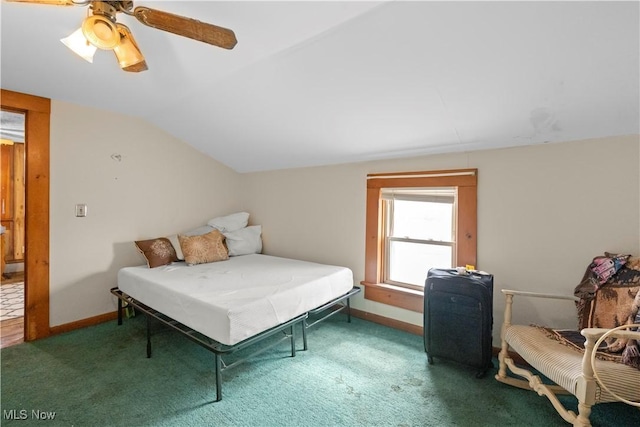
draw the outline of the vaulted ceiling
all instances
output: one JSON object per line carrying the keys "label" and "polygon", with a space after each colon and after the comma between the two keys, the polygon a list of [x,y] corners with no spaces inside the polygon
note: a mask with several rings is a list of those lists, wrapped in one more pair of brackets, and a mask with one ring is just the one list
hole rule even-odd
{"label": "vaulted ceiling", "polygon": [[143,118],[237,171],[244,172],[319,165],[640,133],[640,26],[639,2],[576,2],[290,1],[281,2],[259,1],[136,1],[134,5],[151,7],[233,29],[239,42],[233,50],[225,50],[145,26],[121,13],[117,19],[130,27],[150,69],[141,73],[123,73],[111,52],[98,50],[93,65],[72,54],[60,41],[80,26],[87,8],[1,2],[1,87]]}

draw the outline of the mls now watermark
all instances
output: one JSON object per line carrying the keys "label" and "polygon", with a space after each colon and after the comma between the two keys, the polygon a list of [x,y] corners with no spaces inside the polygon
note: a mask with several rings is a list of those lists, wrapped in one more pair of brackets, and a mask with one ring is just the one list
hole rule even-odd
{"label": "mls now watermark", "polygon": [[54,420],[57,412],[37,410],[15,409],[10,410],[3,410],[3,418],[6,420],[25,420],[29,419],[34,420]]}

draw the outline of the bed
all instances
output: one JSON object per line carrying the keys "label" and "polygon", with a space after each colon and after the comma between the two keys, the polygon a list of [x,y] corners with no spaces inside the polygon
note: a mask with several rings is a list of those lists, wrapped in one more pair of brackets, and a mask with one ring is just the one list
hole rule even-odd
{"label": "bed", "polygon": [[[221,356],[240,350],[277,334],[282,338],[270,345],[275,345],[284,340],[290,341],[292,358],[296,351],[296,328],[301,328],[303,337],[303,350],[308,349],[306,329],[345,309],[350,322],[349,298],[360,291],[353,283],[353,274],[348,268],[258,254],[231,257],[225,261],[187,266],[183,261],[151,269],[146,266],[126,267],[118,272],[118,286],[110,291],[118,298],[118,323],[121,324],[123,307],[128,304],[147,316],[147,356],[151,358],[151,335],[150,320],[155,319],[182,333],[190,339],[214,353],[216,373],[216,401],[221,400],[221,372],[247,359],[241,359],[227,366]],[[265,351],[264,346],[253,353]],[[312,323],[309,319],[311,314],[315,317]]]}

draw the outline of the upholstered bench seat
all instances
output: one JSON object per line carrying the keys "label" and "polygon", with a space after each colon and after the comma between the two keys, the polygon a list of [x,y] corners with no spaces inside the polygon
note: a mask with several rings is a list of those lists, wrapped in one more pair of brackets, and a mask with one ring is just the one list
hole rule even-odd
{"label": "upholstered bench seat", "polygon": [[[505,339],[511,348],[526,360],[532,367],[541,372],[548,378],[574,395],[578,393],[578,380],[583,374],[582,366],[584,353],[551,338],[541,329],[533,326],[511,325],[505,330]],[[640,401],[640,370],[617,362],[596,359],[595,368],[598,375],[607,388],[617,395],[625,399],[633,401]],[[620,401],[596,382],[596,403]]]}
{"label": "upholstered bench seat", "polygon": [[[579,332],[584,338],[584,351],[550,336],[549,332],[541,327],[512,324],[513,301],[515,296],[532,298],[565,300],[573,304],[579,300],[575,297],[503,289],[506,299],[504,318],[501,331],[501,350],[499,356],[499,370],[495,377],[498,381],[514,386],[535,391],[540,395],[546,396],[563,419],[574,426],[587,427],[591,426],[590,417],[592,406],[599,403],[616,402],[621,401],[631,405],[640,407],[640,370],[635,367],[613,361],[594,359],[595,372],[592,365],[592,354],[600,339],[611,338],[640,341],[640,332],[634,331],[640,325],[631,323],[610,329],[598,328],[584,328]],[[558,394],[573,394],[578,400],[578,413],[568,410],[558,398]],[[519,366],[514,362],[512,351],[517,353],[529,366]],[[554,383],[544,380],[539,373]],[[572,341],[578,345],[582,343]],[[514,375],[507,375],[508,371]]]}

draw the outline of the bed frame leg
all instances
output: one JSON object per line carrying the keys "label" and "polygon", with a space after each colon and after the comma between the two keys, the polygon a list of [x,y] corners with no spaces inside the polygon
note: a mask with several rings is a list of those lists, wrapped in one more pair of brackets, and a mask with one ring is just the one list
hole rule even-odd
{"label": "bed frame leg", "polygon": [[346,302],[347,306],[347,319],[348,323],[351,323],[351,313],[350,298],[347,298]]}
{"label": "bed frame leg", "polygon": [[152,351],[151,350],[151,333],[150,322],[150,318],[148,315],[144,317],[146,317],[147,327],[147,358],[151,358]]}
{"label": "bed frame leg", "polygon": [[117,298],[117,309],[118,321],[118,325],[122,325],[122,308],[123,310],[122,304],[122,300],[119,298]]}
{"label": "bed frame leg", "polygon": [[307,324],[306,319],[301,323],[302,327],[303,347],[303,351],[307,351],[308,350],[307,333]]}
{"label": "bed frame leg", "polygon": [[216,402],[221,401],[222,397],[222,390],[221,363],[221,357],[220,355],[216,353],[215,356],[215,366],[216,388]]}
{"label": "bed frame leg", "polygon": [[[291,339],[290,337],[291,343],[291,356],[294,357],[295,357],[296,353],[295,342],[295,324],[292,324],[290,334],[291,332]],[[303,327],[304,329],[304,324]]]}

